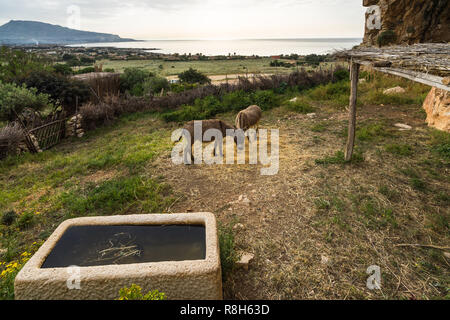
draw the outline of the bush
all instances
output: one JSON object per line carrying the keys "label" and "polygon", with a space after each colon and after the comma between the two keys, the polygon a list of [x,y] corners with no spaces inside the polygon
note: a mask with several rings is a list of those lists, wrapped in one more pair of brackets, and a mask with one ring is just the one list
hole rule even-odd
{"label": "bush", "polygon": [[84,74],[96,72],[96,71],[95,67],[88,67],[81,69],[75,72],[75,74]]}
{"label": "bush", "polygon": [[207,76],[200,72],[192,68],[188,70],[183,72],[178,76],[180,80],[181,83],[187,83],[196,84],[194,83],[203,84],[210,83],[211,81]]}
{"label": "bush", "polygon": [[121,85],[121,92],[127,92],[132,95],[137,96],[141,96],[144,94],[144,90],[143,86],[145,82],[155,75],[150,72],[137,68],[126,68],[124,72],[120,77]]}
{"label": "bush", "polygon": [[150,292],[145,295],[142,294],[142,288],[134,284],[129,288],[122,288],[119,292],[120,297],[116,300],[167,300],[165,293],[161,293],[157,290],[153,291]]}
{"label": "bush", "polygon": [[[0,129],[0,146],[8,146],[7,154],[8,153],[14,153],[18,146],[20,142],[24,140],[23,130],[22,129],[18,123],[14,122],[14,123],[9,124],[5,127]],[[0,154],[0,159],[2,158],[2,154]]]}
{"label": "bush", "polygon": [[56,103],[60,103],[69,114],[74,114],[78,98],[78,106],[90,100],[91,92],[88,85],[81,81],[70,79],[64,76],[44,71],[30,73],[30,76],[25,79],[21,80],[27,87],[37,88],[38,92],[46,94]]}
{"label": "bush", "polygon": [[156,77],[156,76],[147,80],[143,85],[143,93],[153,95],[161,93],[162,90],[166,91],[170,89],[170,87],[169,83],[167,79],[162,77]]}
{"label": "bush", "polygon": [[388,30],[383,32],[378,36],[377,41],[377,42],[380,47],[388,45],[396,42],[397,38],[397,36],[394,31],[390,30]]}
{"label": "bush", "polygon": [[57,64],[53,66],[54,72],[58,74],[65,75],[63,76],[71,75],[74,73],[71,67],[66,64]]}
{"label": "bush", "polygon": [[15,222],[17,218],[17,214],[12,210],[13,211],[4,212],[2,215],[1,220],[1,224],[6,226],[10,226]]}
{"label": "bush", "polygon": [[339,69],[334,72],[334,77],[336,81],[341,81],[346,80],[348,81],[350,77],[350,72],[348,70],[344,69]]}
{"label": "bush", "polygon": [[25,108],[30,108],[34,110],[39,111],[49,106],[52,106],[49,95],[45,94],[38,94],[37,89],[35,88],[28,88],[24,85],[18,86],[12,83],[7,83],[5,84],[0,81],[0,120],[12,121],[16,119],[16,114],[20,114]]}
{"label": "bush", "polygon": [[25,212],[21,214],[17,222],[18,227],[23,230],[24,229],[26,229],[33,225],[35,221],[35,216],[33,212]]}

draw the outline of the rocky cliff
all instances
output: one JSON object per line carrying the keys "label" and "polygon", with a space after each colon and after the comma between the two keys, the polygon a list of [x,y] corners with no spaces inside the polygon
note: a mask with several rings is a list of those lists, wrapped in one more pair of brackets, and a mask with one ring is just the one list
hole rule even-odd
{"label": "rocky cliff", "polygon": [[450,42],[450,0],[363,0],[363,5],[368,8],[366,15],[366,22],[365,35],[363,45],[407,44],[433,42]]}

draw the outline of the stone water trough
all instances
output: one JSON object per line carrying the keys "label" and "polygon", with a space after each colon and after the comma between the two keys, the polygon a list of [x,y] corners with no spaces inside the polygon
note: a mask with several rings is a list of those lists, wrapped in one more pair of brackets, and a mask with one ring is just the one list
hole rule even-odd
{"label": "stone water trough", "polygon": [[220,258],[215,215],[211,213],[188,213],[190,214],[139,215],[104,217],[91,217],[68,220],[62,223],[19,273],[15,280],[15,298],[20,300],[110,300],[118,298],[120,289],[135,284],[139,285],[144,293],[155,290],[165,293],[169,300],[222,300],[222,286]]}

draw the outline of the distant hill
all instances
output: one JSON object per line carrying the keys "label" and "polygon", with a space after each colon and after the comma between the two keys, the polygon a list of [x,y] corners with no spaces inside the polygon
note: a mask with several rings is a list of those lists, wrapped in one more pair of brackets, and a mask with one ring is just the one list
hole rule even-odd
{"label": "distant hill", "polygon": [[113,34],[99,33],[76,30],[56,25],[32,21],[19,21],[11,20],[11,21],[0,27],[0,44],[16,45],[37,44],[69,44],[86,43],[109,42],[113,42],[136,41],[132,39],[125,39]]}

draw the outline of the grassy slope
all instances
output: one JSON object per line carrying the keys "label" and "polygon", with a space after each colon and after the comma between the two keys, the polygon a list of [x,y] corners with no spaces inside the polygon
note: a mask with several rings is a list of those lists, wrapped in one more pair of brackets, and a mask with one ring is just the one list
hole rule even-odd
{"label": "grassy slope", "polygon": [[[0,265],[0,270],[10,270],[0,280],[0,298],[12,298],[12,277],[41,240],[45,240],[61,221],[77,216],[199,210],[215,212],[221,224],[242,222],[248,229],[236,235],[236,247],[256,253],[256,259],[249,273],[232,270],[224,286],[227,298],[265,299],[341,298],[432,298],[448,296],[449,279],[448,264],[440,250],[423,248],[395,247],[398,243],[417,243],[442,245],[449,244],[449,135],[426,127],[419,103],[428,88],[393,78],[378,78],[362,86],[357,138],[357,153],[361,156],[352,164],[344,164],[340,152],[345,144],[346,114],[344,109],[349,88],[341,84],[317,88],[299,95],[299,101],[264,113],[263,127],[281,129],[281,154],[280,175],[262,178],[251,166],[185,168],[171,165],[169,157],[171,148],[170,134],[175,126],[164,123],[153,114],[138,114],[125,117],[113,126],[100,129],[79,140],[70,140],[41,154],[0,162],[0,213],[13,209],[20,215],[12,227],[0,226],[0,248],[7,249],[0,258],[1,263],[18,261],[18,267]],[[372,264],[380,264],[383,274],[383,291],[368,291],[365,286],[367,267]],[[393,98],[380,94],[381,88],[397,85],[407,87],[407,94]],[[393,129],[393,123],[406,121],[415,127],[414,131],[401,132]],[[251,207],[232,204],[244,193],[252,199]],[[221,197],[211,191],[211,184],[221,180]],[[302,114],[317,111],[317,118],[312,119]],[[231,122],[235,114],[225,114],[221,118]],[[329,258],[329,264],[321,264],[322,255]]]}

